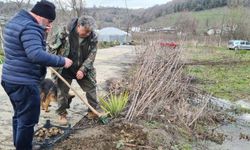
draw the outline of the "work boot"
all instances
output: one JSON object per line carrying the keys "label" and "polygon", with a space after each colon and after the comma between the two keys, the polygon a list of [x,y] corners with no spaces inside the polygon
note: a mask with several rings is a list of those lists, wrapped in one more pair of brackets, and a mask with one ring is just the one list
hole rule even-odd
{"label": "work boot", "polygon": [[86,116],[87,118],[91,120],[92,119],[97,119],[98,117],[95,113],[91,112],[88,112]]}
{"label": "work boot", "polygon": [[59,124],[64,126],[65,125],[69,124],[68,123],[68,121],[66,115],[64,114],[65,115],[60,115],[58,121]]}

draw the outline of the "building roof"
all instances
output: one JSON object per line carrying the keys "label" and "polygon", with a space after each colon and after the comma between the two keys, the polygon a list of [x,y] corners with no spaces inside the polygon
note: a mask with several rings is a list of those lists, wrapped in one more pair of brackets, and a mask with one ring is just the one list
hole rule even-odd
{"label": "building roof", "polygon": [[124,31],[114,27],[107,27],[102,29],[98,31],[97,31],[99,35],[127,35],[128,33]]}

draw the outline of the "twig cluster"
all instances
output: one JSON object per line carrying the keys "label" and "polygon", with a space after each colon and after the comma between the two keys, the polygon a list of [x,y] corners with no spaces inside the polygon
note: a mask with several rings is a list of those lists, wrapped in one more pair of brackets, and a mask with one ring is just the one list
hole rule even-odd
{"label": "twig cluster", "polygon": [[159,42],[155,42],[151,42],[146,46],[139,47],[137,50],[137,61],[134,66],[132,75],[129,81],[130,93],[130,105],[126,117],[127,120],[132,120],[137,117],[146,113],[154,115],[160,115],[164,114],[168,120],[173,121],[178,121],[186,125],[187,128],[191,126],[199,117],[204,109],[206,104],[206,102],[200,107],[193,107],[189,100],[188,96],[189,86],[188,80],[185,80],[183,74],[184,66],[181,61],[182,57],[181,53],[183,48],[172,49],[167,47],[160,47]]}

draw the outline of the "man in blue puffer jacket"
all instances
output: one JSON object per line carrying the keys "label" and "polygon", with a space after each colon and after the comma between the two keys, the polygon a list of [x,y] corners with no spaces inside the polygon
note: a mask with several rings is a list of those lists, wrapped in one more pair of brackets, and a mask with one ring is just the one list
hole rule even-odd
{"label": "man in blue puffer jacket", "polygon": [[45,34],[51,29],[51,22],[56,18],[55,8],[54,4],[44,0],[42,0],[34,6],[30,12],[22,10],[11,19],[6,25],[4,31],[4,40],[5,62],[3,65],[2,74],[2,80],[1,84],[8,95],[12,104],[14,111],[14,115],[12,119],[13,129],[13,142],[17,150],[32,150],[32,142],[34,131],[34,125],[38,123],[40,112],[40,98],[39,85],[41,80],[43,80],[46,74],[46,66],[61,67],[69,68],[72,64],[72,61],[66,57],[62,57],[50,54],[46,52]]}

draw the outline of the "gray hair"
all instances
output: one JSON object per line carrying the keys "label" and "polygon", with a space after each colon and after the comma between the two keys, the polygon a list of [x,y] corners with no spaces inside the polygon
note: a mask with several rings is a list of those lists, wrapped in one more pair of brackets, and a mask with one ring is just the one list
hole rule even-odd
{"label": "gray hair", "polygon": [[95,30],[97,27],[96,23],[94,18],[90,16],[81,16],[78,20],[78,24],[85,27],[89,28],[91,30]]}

